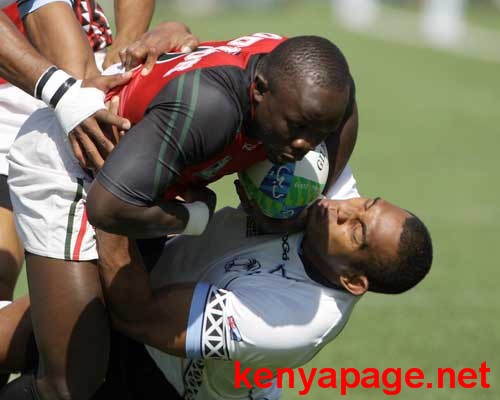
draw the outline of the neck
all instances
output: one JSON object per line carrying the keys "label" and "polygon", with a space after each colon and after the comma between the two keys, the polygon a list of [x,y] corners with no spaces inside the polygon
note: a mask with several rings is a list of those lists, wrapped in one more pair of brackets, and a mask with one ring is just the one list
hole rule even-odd
{"label": "neck", "polygon": [[306,271],[310,278],[317,282],[329,287],[341,290],[345,290],[338,279],[338,275],[332,272],[332,267],[310,247],[310,242],[305,235],[301,245],[301,257]]}

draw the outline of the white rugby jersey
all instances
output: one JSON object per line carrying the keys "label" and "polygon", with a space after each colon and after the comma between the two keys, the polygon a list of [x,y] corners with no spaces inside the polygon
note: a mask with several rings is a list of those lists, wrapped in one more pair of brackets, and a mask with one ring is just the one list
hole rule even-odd
{"label": "white rugby jersey", "polygon": [[[216,214],[202,236],[181,236],[168,243],[160,261],[151,276],[153,287],[159,287],[172,282],[199,281],[192,300],[186,343],[187,360],[175,357],[148,346],[148,351],[171,384],[188,400],[267,399],[279,399],[281,392],[274,379],[271,388],[234,388],[234,361],[239,360],[242,368],[295,368],[307,362],[324,346],[336,337],[344,327],[358,298],[347,292],[324,286],[309,277],[299,255],[303,233],[288,236],[272,235],[255,236],[247,223],[247,216],[240,210],[225,208]],[[342,185],[356,185],[352,176]],[[349,197],[344,189],[342,197]]]}

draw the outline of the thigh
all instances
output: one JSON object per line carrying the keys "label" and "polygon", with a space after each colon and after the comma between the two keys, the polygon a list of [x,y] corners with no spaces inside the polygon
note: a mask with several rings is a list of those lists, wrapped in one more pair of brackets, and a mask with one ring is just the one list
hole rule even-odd
{"label": "thigh", "polygon": [[14,217],[8,191],[7,178],[5,175],[0,175],[0,300],[11,299],[13,292],[23,261],[24,257],[22,245],[17,235],[14,221]]}
{"label": "thigh", "polygon": [[95,390],[95,383],[102,381],[107,367],[109,343],[109,324],[102,292],[96,262],[75,262],[53,259],[27,253],[26,264],[31,304],[31,312],[35,336],[40,354],[38,378],[43,379],[47,377],[63,379],[70,392],[80,393],[93,387]]}
{"label": "thigh", "polygon": [[33,367],[33,363],[29,360],[34,360],[33,353],[34,349],[32,341],[32,328],[29,310],[29,299],[26,297],[19,299],[7,306],[0,309],[0,373],[4,373],[19,372]]}

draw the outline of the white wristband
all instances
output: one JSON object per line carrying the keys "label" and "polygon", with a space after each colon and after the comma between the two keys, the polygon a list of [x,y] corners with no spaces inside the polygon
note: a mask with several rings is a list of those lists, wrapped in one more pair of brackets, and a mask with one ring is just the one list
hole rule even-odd
{"label": "white wristband", "polygon": [[91,87],[81,88],[82,81],[74,78],[62,70],[54,66],[50,66],[39,78],[35,86],[35,97],[44,101],[50,107],[54,108],[55,113],[63,129],[67,134],[83,121],[97,111],[105,108],[104,102],[105,94],[101,90]]}
{"label": "white wristband", "polygon": [[188,235],[198,235],[202,234],[206,227],[208,223],[210,215],[208,206],[204,202],[198,201],[190,203],[184,203],[183,206],[187,209],[189,216],[185,229],[182,233]]}
{"label": "white wristband", "polygon": [[66,134],[70,133],[76,126],[99,110],[105,109],[104,98],[105,100],[105,93],[97,88],[89,87],[81,88],[82,81],[77,81],[66,93],[60,100],[54,110],[59,121]]}

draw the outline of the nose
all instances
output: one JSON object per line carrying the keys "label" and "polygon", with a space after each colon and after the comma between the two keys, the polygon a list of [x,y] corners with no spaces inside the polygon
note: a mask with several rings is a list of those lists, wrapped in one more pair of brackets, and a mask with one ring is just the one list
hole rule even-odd
{"label": "nose", "polygon": [[339,204],[338,211],[338,223],[341,224],[346,222],[352,219],[360,217],[364,210],[364,208],[356,202],[355,203],[346,201],[348,202],[343,202]]}
{"label": "nose", "polygon": [[310,141],[303,138],[295,138],[291,143],[291,148],[292,148],[294,152],[294,157],[295,155],[297,159],[302,159],[307,153],[315,148],[314,144]]}

